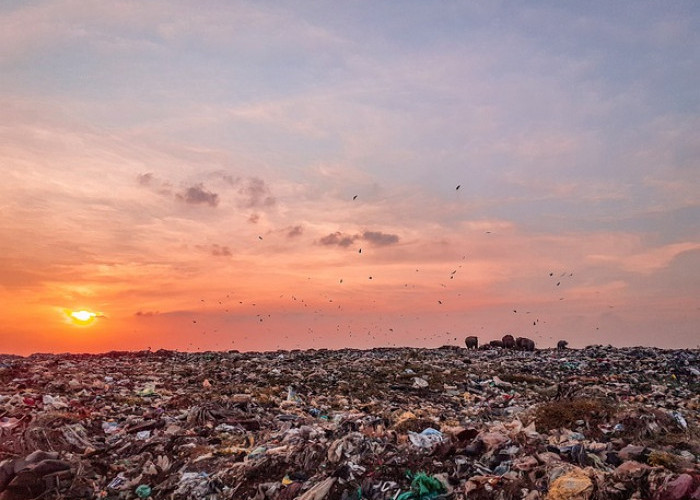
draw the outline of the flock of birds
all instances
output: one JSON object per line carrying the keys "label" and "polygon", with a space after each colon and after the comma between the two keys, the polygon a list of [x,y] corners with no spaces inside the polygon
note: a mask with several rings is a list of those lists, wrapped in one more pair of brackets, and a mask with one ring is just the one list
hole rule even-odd
{"label": "flock of birds", "polygon": [[[192,324],[199,328],[205,326],[201,333],[202,337],[212,332],[221,340],[193,341],[188,344],[192,350],[202,350],[201,344],[214,344],[216,348],[254,348],[263,328],[273,320],[277,319],[277,324],[264,330],[265,337],[279,340],[274,348],[305,348],[329,346],[329,329],[335,322],[335,343],[342,342],[342,347],[363,347],[376,346],[397,347],[396,337],[397,329],[402,335],[402,340],[406,340],[406,334],[422,317],[408,314],[401,314],[393,320],[398,324],[388,327],[385,315],[376,308],[376,299],[372,300],[368,309],[361,307],[351,313],[347,323],[327,320],[342,318],[344,308],[342,302],[327,295],[309,301],[295,294],[280,294],[279,299],[288,299],[288,306],[275,305],[275,317],[270,313],[256,312],[257,303],[233,297],[234,291],[223,296],[212,300],[220,310],[213,314],[207,299],[200,299],[206,310],[205,320],[193,317]],[[435,329],[427,333],[421,326],[413,336],[413,340],[420,345],[436,347],[445,343],[459,343],[465,334],[464,325],[453,324],[457,332]],[[279,323],[299,314],[300,309],[307,313],[308,323],[305,338],[301,342],[298,335],[281,334]],[[552,272],[548,273],[555,289],[561,286],[564,280],[573,278],[573,272]],[[456,279],[463,263],[459,262],[445,270],[448,281]],[[210,320],[215,317],[220,318],[222,312],[231,316],[232,321]],[[528,333],[542,341],[545,335],[538,330]],[[438,306],[446,304],[445,295],[435,299]],[[415,288],[416,284],[406,280],[404,289]],[[532,327],[538,328],[541,320],[537,317],[532,320]],[[227,336],[223,337],[218,333],[221,327],[226,327]],[[447,290],[448,284],[440,282],[440,287]],[[337,283],[341,285],[346,281],[340,276]],[[374,280],[374,274],[368,274],[368,281]],[[351,201],[356,201],[359,195],[354,193]],[[363,250],[360,246],[356,253],[362,256]],[[212,329],[206,328],[207,324],[220,327]],[[420,272],[421,268],[415,268],[413,275]],[[518,309],[514,307],[513,314],[519,314]],[[461,184],[455,187],[455,192],[460,190]],[[334,304],[332,310],[327,308],[330,303]],[[468,258],[464,254],[460,259],[464,261]],[[253,328],[254,323],[258,325],[258,329]],[[313,281],[309,275],[307,282]],[[500,332],[492,332],[498,337]],[[493,234],[487,230],[484,234]],[[230,345],[224,345],[229,339]],[[528,316],[531,311],[524,311]],[[246,330],[241,332],[243,326]]]}

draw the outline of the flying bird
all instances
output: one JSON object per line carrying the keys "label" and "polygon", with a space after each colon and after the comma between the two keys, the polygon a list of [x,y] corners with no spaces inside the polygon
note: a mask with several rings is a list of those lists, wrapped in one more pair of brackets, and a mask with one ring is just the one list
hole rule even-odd
{"label": "flying bird", "polygon": [[359,195],[354,195],[352,199],[355,200],[358,196]]}
{"label": "flying bird", "polygon": [[457,185],[455,189],[458,190],[460,189],[461,185]]}

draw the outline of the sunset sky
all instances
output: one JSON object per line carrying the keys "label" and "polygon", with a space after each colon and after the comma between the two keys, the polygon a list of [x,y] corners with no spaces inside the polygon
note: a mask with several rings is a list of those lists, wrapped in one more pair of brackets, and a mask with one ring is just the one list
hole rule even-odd
{"label": "sunset sky", "polygon": [[[10,0],[0,4],[0,353],[93,352],[132,349],[224,350],[461,345],[468,334],[486,341],[509,333],[532,338],[543,348],[566,338],[574,348],[592,344],[698,347],[700,340],[700,3],[693,1],[655,2],[461,2],[319,2]],[[93,313],[86,322],[70,315],[78,310]]]}

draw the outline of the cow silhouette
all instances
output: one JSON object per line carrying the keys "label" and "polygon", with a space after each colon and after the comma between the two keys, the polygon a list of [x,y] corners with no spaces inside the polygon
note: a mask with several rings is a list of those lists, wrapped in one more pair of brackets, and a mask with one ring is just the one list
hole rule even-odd
{"label": "cow silhouette", "polygon": [[535,351],[535,343],[533,340],[526,337],[518,337],[515,341],[515,348],[519,350],[526,351]]}
{"label": "cow silhouette", "polygon": [[514,349],[515,347],[515,339],[512,335],[508,334],[507,334],[502,337],[502,339],[503,347],[509,349]]}

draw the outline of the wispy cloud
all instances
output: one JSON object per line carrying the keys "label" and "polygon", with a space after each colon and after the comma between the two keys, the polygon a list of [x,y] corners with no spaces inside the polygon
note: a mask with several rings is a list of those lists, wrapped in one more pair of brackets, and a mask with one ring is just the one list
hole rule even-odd
{"label": "wispy cloud", "polygon": [[675,244],[665,245],[661,247],[649,248],[632,253],[622,254],[596,254],[588,256],[589,260],[596,262],[613,263],[630,272],[645,274],[650,274],[666,267],[676,258],[680,255],[684,253],[700,249],[700,242],[684,242]]}
{"label": "wispy cloud", "polygon": [[205,251],[209,254],[216,257],[228,257],[232,256],[232,252],[229,246],[225,245],[215,244],[209,245],[197,245],[196,248]]}
{"label": "wispy cloud", "polygon": [[149,172],[148,173],[140,174],[137,176],[137,180],[140,185],[145,186],[150,186],[153,181],[153,174]]}
{"label": "wispy cloud", "polygon": [[245,208],[267,208],[273,206],[275,203],[275,198],[271,195],[269,187],[266,184],[262,179],[256,177],[252,177],[242,181],[238,192],[242,197],[240,201],[240,205]]}
{"label": "wispy cloud", "polygon": [[302,235],[303,233],[303,228],[301,225],[297,225],[288,229],[287,233],[287,237],[290,238],[294,238]]}

